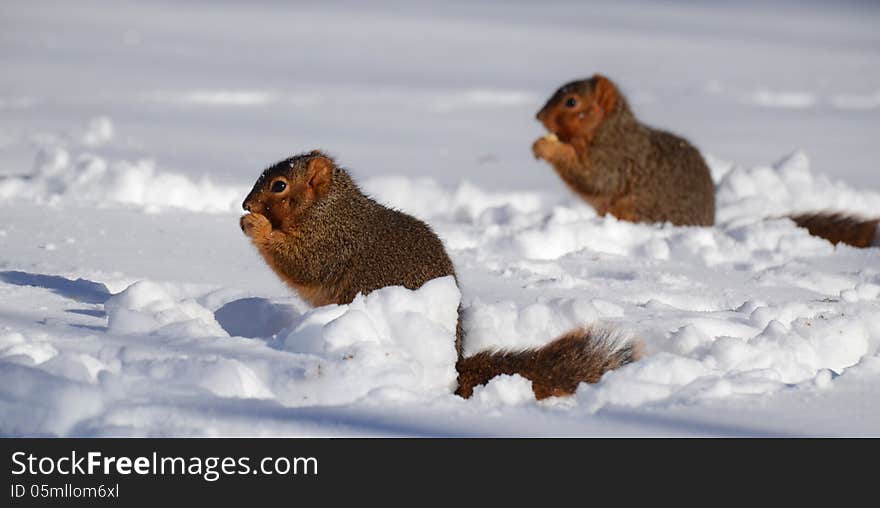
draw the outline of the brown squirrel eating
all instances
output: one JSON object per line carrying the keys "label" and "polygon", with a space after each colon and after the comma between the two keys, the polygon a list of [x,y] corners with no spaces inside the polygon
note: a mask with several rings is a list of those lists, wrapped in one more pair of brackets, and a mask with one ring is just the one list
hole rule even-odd
{"label": "brown squirrel eating", "polygon": [[[288,158],[263,171],[242,206],[248,213],[241,217],[240,226],[275,273],[305,300],[314,306],[350,303],[359,292],[364,294],[386,286],[403,286],[414,290],[433,278],[456,275],[453,265],[441,241],[427,224],[405,213],[385,207],[363,194],[347,172],[321,151],[316,150]],[[597,382],[603,373],[635,360],[636,354],[632,345],[617,343],[612,332],[598,329],[575,329],[540,348],[514,352],[484,352],[465,358],[462,353],[463,334],[460,307],[455,344],[457,354],[458,388],[456,393],[466,398],[472,395],[474,387],[485,383],[499,374],[519,374],[532,381],[535,398],[573,394],[580,382]]]}
{"label": "brown squirrel eating", "polygon": [[533,143],[533,155],[549,162],[567,185],[602,215],[609,213],[620,219],[636,222],[670,222],[677,225],[713,225],[715,212],[715,190],[708,167],[700,154],[688,141],[673,134],[641,124],[633,114],[625,98],[607,77],[596,75],[589,79],[570,82],[557,90],[536,116],[555,138],[544,136]]}
{"label": "brown squirrel eating", "polygon": [[[711,226],[715,221],[715,190],[708,167],[697,149],[688,141],[674,134],[642,124],[635,116],[626,99],[615,84],[605,76],[597,74],[591,78],[573,81],[560,87],[536,115],[550,133],[536,140],[532,146],[534,157],[548,161],[564,182],[602,216],[610,213],[619,219],[635,222],[669,222],[676,225]],[[840,242],[859,247],[867,247],[880,240],[880,218],[864,219],[844,214],[822,212],[793,215],[788,217],[813,235],[824,238],[835,244]]]}

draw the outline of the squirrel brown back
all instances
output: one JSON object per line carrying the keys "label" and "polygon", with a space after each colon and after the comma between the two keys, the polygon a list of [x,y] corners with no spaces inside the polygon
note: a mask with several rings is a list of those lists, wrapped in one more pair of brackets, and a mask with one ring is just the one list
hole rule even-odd
{"label": "squirrel brown back", "polygon": [[638,121],[617,86],[604,76],[596,75],[591,78],[568,83],[557,90],[536,116],[551,134],[534,141],[533,152],[536,157],[548,161],[567,185],[602,215],[609,213],[620,219],[635,222],[670,222],[677,225],[713,225],[715,215],[715,190],[709,169],[698,150],[686,140],[673,134],[644,125]]}
{"label": "squirrel brown back", "polygon": [[[276,274],[313,306],[350,303],[359,292],[365,294],[382,287],[400,285],[414,290],[433,278],[455,275],[454,267],[441,241],[427,224],[405,213],[385,207],[363,194],[345,170],[322,152],[316,150],[280,161],[264,171],[243,203],[246,214],[239,219],[241,227]],[[596,382],[604,372],[633,360],[632,347],[609,340],[607,333],[588,329],[575,330],[540,348],[516,353],[484,352],[468,358],[463,357],[460,305],[455,343],[459,386],[456,393],[466,398],[471,396],[475,386],[486,383],[495,375],[518,373],[531,380],[536,398],[573,393],[579,382]]]}

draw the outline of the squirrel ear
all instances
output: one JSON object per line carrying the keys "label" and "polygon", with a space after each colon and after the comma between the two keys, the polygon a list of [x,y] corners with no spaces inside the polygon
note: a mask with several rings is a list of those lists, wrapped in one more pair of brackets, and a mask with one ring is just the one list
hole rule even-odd
{"label": "squirrel ear", "polygon": [[333,164],[331,160],[322,155],[311,159],[308,164],[307,177],[308,186],[320,194],[324,193],[329,185],[331,179]]}
{"label": "squirrel ear", "polygon": [[616,87],[608,78],[596,73],[593,77],[594,86],[592,94],[595,102],[601,107],[606,114],[612,112],[618,101],[618,92]]}

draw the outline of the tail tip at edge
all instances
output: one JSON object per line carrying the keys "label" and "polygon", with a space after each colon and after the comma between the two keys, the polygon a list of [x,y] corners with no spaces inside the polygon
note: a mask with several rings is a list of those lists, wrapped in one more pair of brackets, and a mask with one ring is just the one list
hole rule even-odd
{"label": "tail tip at edge", "polygon": [[629,358],[624,364],[634,362],[641,359],[645,356],[647,346],[644,340],[640,339],[631,331],[625,328],[620,328],[602,323],[597,323],[576,328],[557,338],[561,338],[573,334],[579,334],[589,339],[590,343],[605,350],[608,354],[612,354],[622,351],[628,352]]}

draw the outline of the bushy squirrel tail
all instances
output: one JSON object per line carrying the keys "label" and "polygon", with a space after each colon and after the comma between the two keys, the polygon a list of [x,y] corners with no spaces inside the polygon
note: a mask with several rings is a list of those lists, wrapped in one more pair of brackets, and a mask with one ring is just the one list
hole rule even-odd
{"label": "bushy squirrel tail", "polygon": [[807,229],[811,235],[821,237],[835,244],[842,243],[861,248],[869,247],[873,244],[880,244],[880,231],[878,231],[879,218],[869,220],[849,215],[838,213],[823,212],[789,216],[798,226]]}
{"label": "bushy squirrel tail", "polygon": [[619,332],[607,328],[589,327],[572,330],[540,348],[517,351],[483,351],[472,356],[459,358],[456,367],[459,374],[459,387],[456,394],[469,399],[475,386],[483,385],[496,376],[503,374],[518,374],[532,381],[533,390],[536,399],[573,394],[581,382],[595,383],[606,372],[637,360],[640,355],[639,344],[624,339]]}

